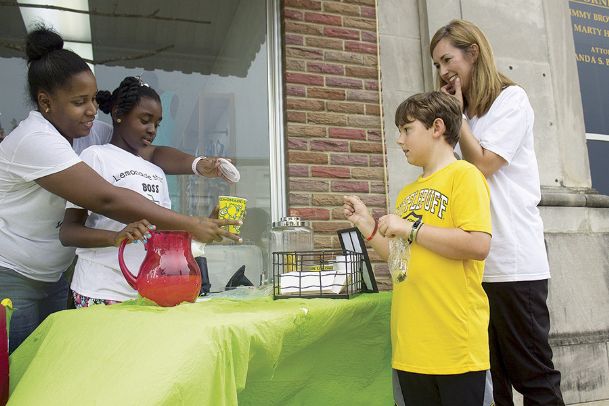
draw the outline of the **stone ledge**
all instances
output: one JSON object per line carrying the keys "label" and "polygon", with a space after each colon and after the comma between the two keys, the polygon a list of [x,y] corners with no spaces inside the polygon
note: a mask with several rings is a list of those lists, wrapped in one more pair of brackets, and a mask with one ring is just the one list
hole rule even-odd
{"label": "stone ledge", "polygon": [[609,343],[609,331],[593,331],[591,332],[583,332],[554,334],[550,334],[549,343],[550,341],[551,346],[564,346],[584,344]]}
{"label": "stone ledge", "polygon": [[608,208],[609,208],[609,196],[598,193],[595,189],[583,188],[564,188],[542,187],[541,194],[541,200],[538,206],[551,206],[574,207]]}

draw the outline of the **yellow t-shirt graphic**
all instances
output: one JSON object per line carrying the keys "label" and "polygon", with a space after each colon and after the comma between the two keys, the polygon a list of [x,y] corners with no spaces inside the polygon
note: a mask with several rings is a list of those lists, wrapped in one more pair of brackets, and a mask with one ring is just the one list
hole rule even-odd
{"label": "yellow t-shirt graphic", "polygon": [[[393,350],[392,364],[395,369],[416,373],[437,375],[456,374],[489,369],[488,328],[489,310],[487,297],[481,285],[485,261],[448,259],[421,247],[416,242],[412,244],[407,276],[402,282],[394,282],[391,321],[392,344]],[[421,217],[425,225],[491,233],[491,220],[489,190],[483,175],[472,165],[465,161],[457,161],[425,178],[421,177],[411,184],[404,187],[398,196],[395,212],[403,218],[414,219]]]}

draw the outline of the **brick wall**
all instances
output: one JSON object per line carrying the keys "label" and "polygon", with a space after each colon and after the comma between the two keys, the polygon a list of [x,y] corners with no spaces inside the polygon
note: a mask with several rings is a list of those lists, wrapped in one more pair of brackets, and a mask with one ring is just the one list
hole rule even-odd
{"label": "brick wall", "polygon": [[[286,118],[289,207],[290,214],[312,221],[317,248],[339,248],[336,230],[351,226],[342,214],[342,196],[355,193],[363,200],[377,218],[386,213],[386,188],[381,127],[376,12],[375,0],[316,1],[312,0],[282,0],[284,68],[284,86]],[[379,283],[385,287],[389,286],[387,268],[373,251],[369,251]]]}

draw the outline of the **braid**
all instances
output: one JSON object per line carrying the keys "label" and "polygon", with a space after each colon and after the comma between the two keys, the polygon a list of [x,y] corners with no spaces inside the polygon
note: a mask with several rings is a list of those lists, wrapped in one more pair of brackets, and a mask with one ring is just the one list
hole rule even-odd
{"label": "braid", "polygon": [[140,97],[139,92],[139,88],[141,87],[140,82],[137,78],[131,77],[126,77],[121,83],[117,89],[113,93],[113,97],[117,108],[116,113],[119,116],[127,113],[132,110],[139,101]]}
{"label": "braid", "polygon": [[100,90],[96,95],[96,100],[99,106],[99,109],[103,112],[107,114],[111,113],[113,102],[112,95],[109,91],[105,90]]}
{"label": "braid", "polygon": [[95,97],[99,105],[100,110],[107,114],[111,113],[113,108],[116,108],[115,113],[117,117],[123,116],[129,113],[139,102],[142,97],[149,97],[161,103],[158,93],[153,89],[142,83],[140,79],[133,77],[126,77],[112,93],[108,91],[99,91]]}

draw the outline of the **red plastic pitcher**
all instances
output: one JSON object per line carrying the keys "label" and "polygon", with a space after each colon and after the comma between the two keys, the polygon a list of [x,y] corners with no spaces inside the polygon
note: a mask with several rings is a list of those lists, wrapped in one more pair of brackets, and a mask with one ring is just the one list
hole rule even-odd
{"label": "red plastic pitcher", "polygon": [[151,231],[151,236],[145,244],[146,255],[140,267],[140,271],[137,278],[128,270],[123,258],[123,252],[128,240],[123,240],[119,248],[118,256],[120,268],[129,285],[138,291],[140,295],[153,301],[159,305],[165,307],[174,306],[182,302],[194,302],[200,292],[201,286],[201,272],[192,255],[191,248],[191,235],[183,231]]}

